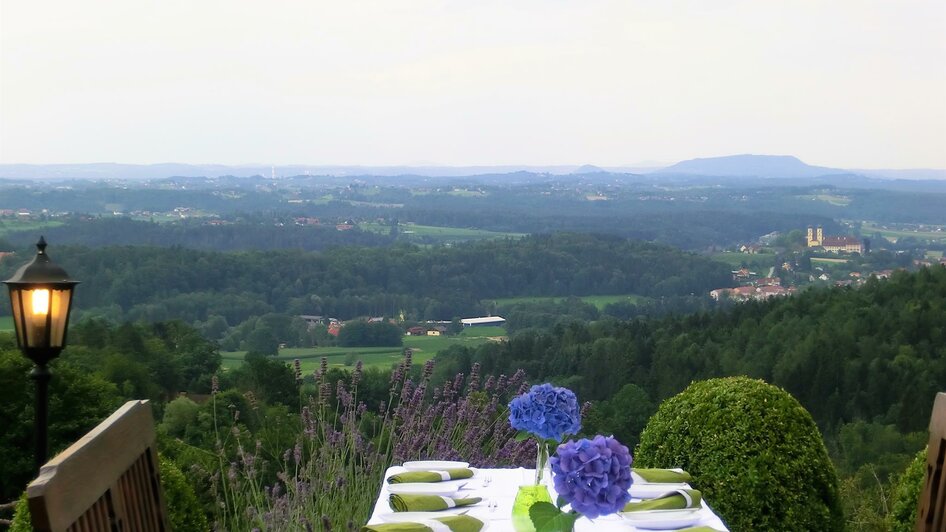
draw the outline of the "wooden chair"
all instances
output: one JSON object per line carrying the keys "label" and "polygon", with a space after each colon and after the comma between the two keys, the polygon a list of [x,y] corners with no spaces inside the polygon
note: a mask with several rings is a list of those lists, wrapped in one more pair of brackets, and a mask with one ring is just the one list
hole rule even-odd
{"label": "wooden chair", "polygon": [[155,444],[155,432],[150,403],[146,401],[129,401],[82,438],[43,466],[38,476],[27,488],[33,530],[56,532],[161,532],[170,530],[165,502],[159,478],[159,467]]}
{"label": "wooden chair", "polygon": [[915,528],[916,532],[946,532],[946,474],[944,474],[944,458],[946,458],[946,393],[938,393],[934,403],[930,424],[930,436],[927,457],[926,472],[922,491],[918,504],[917,522]]}

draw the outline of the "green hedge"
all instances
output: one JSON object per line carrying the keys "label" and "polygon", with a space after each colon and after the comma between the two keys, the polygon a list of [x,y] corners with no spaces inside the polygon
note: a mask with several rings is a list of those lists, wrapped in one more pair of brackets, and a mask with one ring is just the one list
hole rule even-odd
{"label": "green hedge", "polygon": [[733,531],[787,531],[810,530],[826,531],[843,530],[844,522],[838,494],[838,478],[820,434],[809,413],[786,391],[761,381],[740,376],[692,383],[686,390],[664,402],[645,427],[636,453],[635,464],[644,467],[683,467],[694,476],[694,484]]}
{"label": "green hedge", "polygon": [[919,498],[922,490],[927,459],[927,448],[918,453],[897,481],[893,490],[891,511],[888,516],[891,532],[912,532],[915,528]]}
{"label": "green hedge", "polygon": [[[208,520],[203,512],[194,492],[181,471],[169,460],[159,456],[161,481],[168,509],[171,529],[175,531],[189,531],[200,532],[209,530]],[[26,494],[25,492],[17,504],[10,532],[28,532],[32,529]]]}

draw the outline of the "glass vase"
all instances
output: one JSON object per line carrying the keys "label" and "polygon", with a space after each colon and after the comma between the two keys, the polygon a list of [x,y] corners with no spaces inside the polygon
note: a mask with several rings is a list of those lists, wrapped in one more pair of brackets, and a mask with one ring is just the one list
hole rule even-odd
{"label": "glass vase", "polygon": [[548,444],[543,441],[537,441],[537,453],[534,484],[538,485],[546,482],[551,479],[551,470],[549,462],[549,451]]}
{"label": "glass vase", "polygon": [[529,514],[529,509],[534,503],[541,502],[552,502],[550,494],[546,485],[542,484],[536,484],[532,485],[524,485],[520,486],[513,505],[512,516],[512,523],[513,527],[516,532],[535,532],[535,528]]}

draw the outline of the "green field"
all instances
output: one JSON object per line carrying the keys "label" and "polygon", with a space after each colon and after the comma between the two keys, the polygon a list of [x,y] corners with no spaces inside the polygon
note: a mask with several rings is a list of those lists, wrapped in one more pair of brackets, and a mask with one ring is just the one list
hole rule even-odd
{"label": "green field", "polygon": [[0,317],[0,331],[10,331],[14,330],[13,319],[9,315],[4,317]]}
{"label": "green field", "polygon": [[911,237],[915,238],[941,242],[946,241],[946,228],[942,231],[914,231],[908,230],[886,229],[869,222],[864,222],[861,226],[861,233],[866,236],[872,235],[879,232],[883,237],[894,240],[905,237]]}
{"label": "green field", "polygon": [[467,197],[484,197],[488,195],[483,192],[477,190],[459,189],[455,189],[447,193],[454,196]]}
{"label": "green field", "polygon": [[[327,357],[330,367],[345,367],[346,356],[353,353],[355,360],[361,360],[366,367],[375,367],[386,369],[401,360],[403,347],[368,347],[354,348],[332,347],[318,347],[316,348],[288,348],[279,350],[278,358],[290,362],[297,358],[301,361],[303,373],[310,373],[320,366],[322,357]],[[422,363],[432,358],[440,351],[453,345],[476,346],[490,341],[489,337],[505,336],[505,329],[498,327],[467,328],[457,337],[441,336],[407,336],[403,338],[404,347],[413,348],[413,363]],[[221,352],[223,369],[237,368],[242,362],[246,351]]]}
{"label": "green field", "polygon": [[480,326],[478,327],[468,327],[463,329],[459,336],[461,338],[471,339],[476,338],[493,338],[506,336],[507,332],[502,326]]}
{"label": "green field", "polygon": [[821,201],[837,206],[846,207],[851,203],[851,199],[846,196],[827,194],[820,194],[816,195],[808,195],[796,196],[800,199],[806,200]]}
{"label": "green field", "polygon": [[5,219],[0,221],[0,237],[10,232],[27,231],[34,231],[49,227],[56,227],[64,224],[59,221],[20,220],[16,219]]}
{"label": "green field", "polygon": [[817,257],[812,257],[810,262],[817,263],[827,263],[836,264],[847,263],[850,261],[847,259],[825,258]]}
{"label": "green field", "polygon": [[[609,304],[626,301],[636,304],[648,299],[646,297],[632,294],[626,294],[624,295],[601,295],[577,296],[583,301],[595,305],[600,311]],[[497,299],[493,300],[497,307],[506,306],[519,303],[554,302],[566,300],[566,297],[546,296],[533,297],[529,296],[506,298]]]}
{"label": "green field", "polygon": [[[526,235],[521,233],[496,232],[476,229],[419,225],[407,223],[398,225],[399,238],[409,240],[419,238],[431,238],[443,241],[453,241],[474,240],[511,237],[517,239]],[[367,222],[359,224],[361,230],[384,234],[389,234],[390,226],[386,224],[381,224],[374,222]]]}
{"label": "green field", "polygon": [[751,269],[771,268],[777,255],[773,253],[766,253],[750,254],[739,252],[724,252],[722,253],[715,253],[709,256],[714,260],[725,263],[734,268],[740,268],[744,263]]}

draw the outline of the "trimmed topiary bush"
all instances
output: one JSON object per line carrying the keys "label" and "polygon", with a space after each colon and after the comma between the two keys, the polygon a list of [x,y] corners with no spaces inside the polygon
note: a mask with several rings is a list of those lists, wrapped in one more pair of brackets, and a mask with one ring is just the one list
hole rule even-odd
{"label": "trimmed topiary bush", "polygon": [[761,381],[743,377],[732,377],[692,383],[686,390],[663,403],[644,429],[635,457],[635,467],[682,467],[694,476],[694,484],[733,531],[790,531],[809,530],[828,531],[843,530],[844,522],[838,494],[838,478],[820,434],[809,413],[786,391]]}
{"label": "trimmed topiary bush", "polygon": [[891,532],[912,532],[915,528],[919,498],[922,490],[927,459],[927,448],[919,452],[896,482],[893,490],[891,511],[888,516]]}

